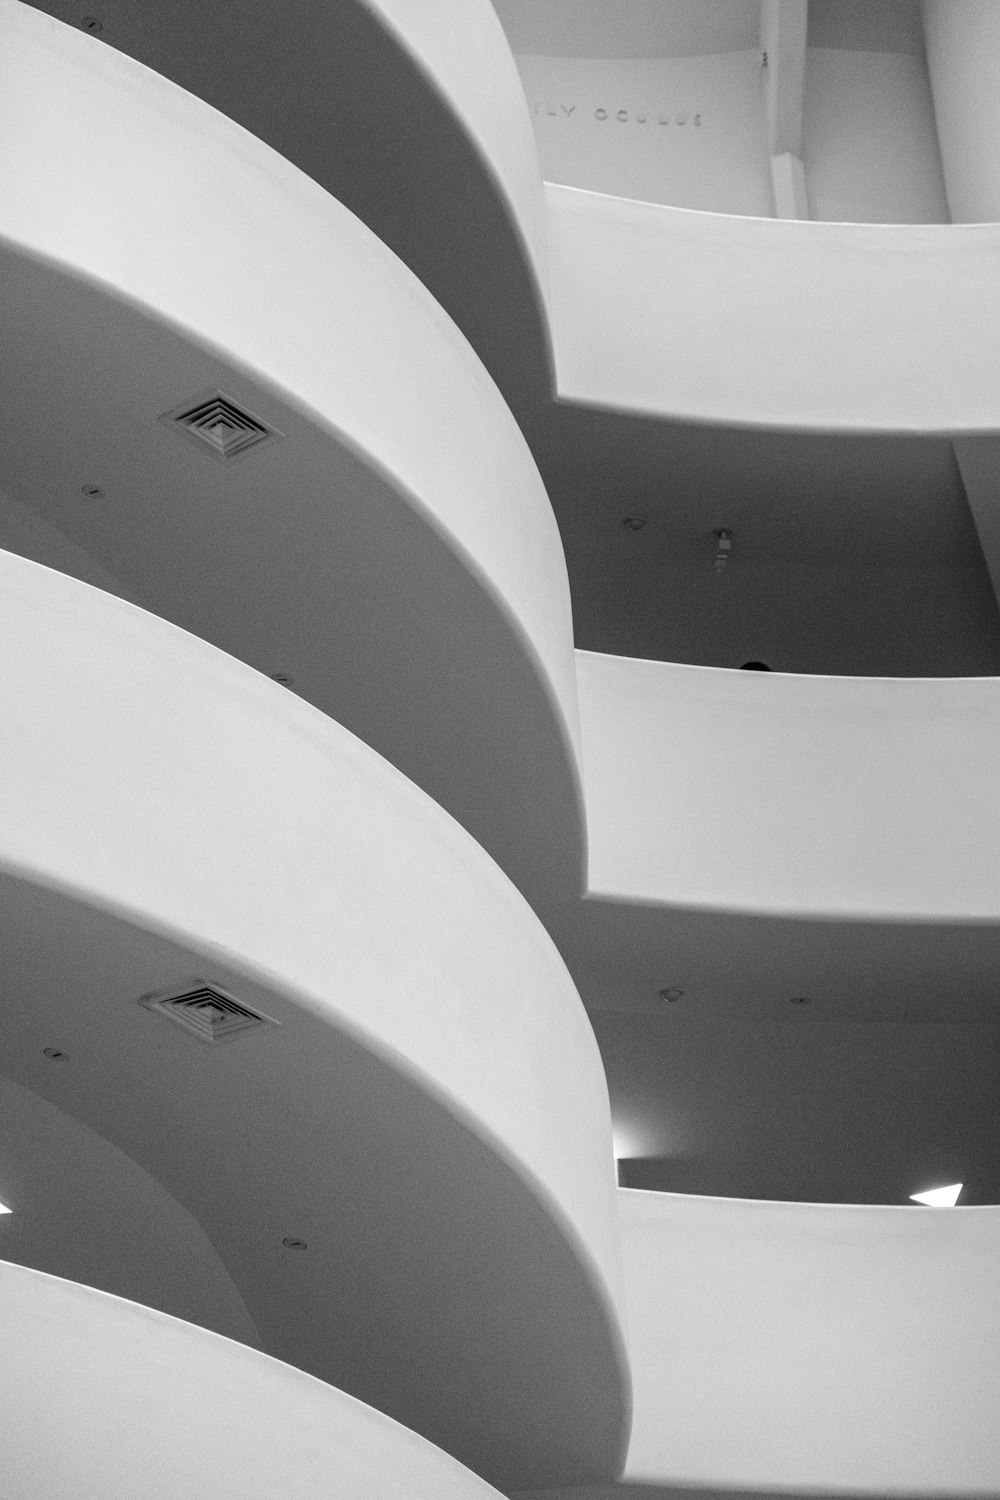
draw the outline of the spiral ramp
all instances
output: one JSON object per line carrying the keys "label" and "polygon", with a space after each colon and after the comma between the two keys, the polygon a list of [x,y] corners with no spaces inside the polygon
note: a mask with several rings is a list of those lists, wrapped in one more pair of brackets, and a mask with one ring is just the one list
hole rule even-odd
{"label": "spiral ramp", "polygon": [[[995,1495],[995,1210],[926,1219],[884,1207],[766,1203],[616,1191],[605,1073],[584,1008],[614,983],[643,1005],[667,954],[735,1009],[731,975],[765,947],[779,987],[817,950],[846,969],[864,936],[854,1006],[898,1015],[901,942],[912,947],[906,1015],[930,1016],[950,965],[968,977],[948,1018],[994,1022],[997,835],[995,683],[787,678],[748,682],[730,673],[574,652],[565,559],[545,485],[516,421],[544,453],[544,402],[631,418],[782,424],[792,431],[961,434],[987,510],[994,391],[993,224],[913,231],[720,219],[542,186],[513,61],[488,7],[284,6],[257,37],[239,6],[213,34],[207,8],[121,10],[112,48],[14,0],[0,9],[0,233],[3,257],[3,652],[4,1117],[0,1232],[12,1494],[480,1494],[704,1496]],[[756,303],[713,297],[708,342],[737,352],[729,389],[663,362],[664,332],[692,309],[691,278],[731,289],[737,267],[760,278]],[[834,273],[825,337],[869,352],[862,382],[833,380],[795,295],[772,298],[776,256],[791,288]],[[177,421],[218,400],[262,438],[230,460]],[[206,990],[251,1020],[212,1042],[169,1016],[171,1002]],[[643,276],[651,241],[687,267],[667,292]],[[744,393],[765,330],[775,379]],[[930,296],[957,257],[945,312]]]}

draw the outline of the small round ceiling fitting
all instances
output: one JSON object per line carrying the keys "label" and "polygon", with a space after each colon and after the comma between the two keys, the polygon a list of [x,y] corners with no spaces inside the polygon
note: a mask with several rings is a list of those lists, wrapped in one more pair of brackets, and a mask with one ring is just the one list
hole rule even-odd
{"label": "small round ceiling fitting", "polygon": [[684,990],[679,987],[666,987],[661,989],[657,992],[661,998],[669,1003],[675,1002],[681,999],[684,994]]}
{"label": "small round ceiling fitting", "polygon": [[92,15],[83,16],[80,23],[82,28],[94,34],[99,33],[103,30],[103,24],[98,18]]}
{"label": "small round ceiling fitting", "polygon": [[68,1055],[65,1051],[55,1047],[47,1047],[43,1049],[43,1055],[50,1060],[65,1060]]}
{"label": "small round ceiling fitting", "polygon": [[292,686],[294,679],[290,674],[283,672],[276,672],[271,674],[271,679],[281,685],[288,686]]}
{"label": "small round ceiling fitting", "polygon": [[811,1004],[811,997],[805,996],[796,996],[794,997],[790,997],[789,1003],[794,1005],[801,1006]]}
{"label": "small round ceiling fitting", "polygon": [[89,498],[101,498],[105,495],[102,488],[94,484],[84,484],[81,488],[81,492]]}
{"label": "small round ceiling fitting", "polygon": [[623,524],[624,528],[633,531],[638,531],[644,528],[646,524],[646,518],[639,516],[632,516],[624,519]]}
{"label": "small round ceiling fitting", "polygon": [[307,1247],[307,1242],[300,1238],[289,1236],[285,1236],[282,1240],[283,1247],[296,1250],[305,1250]]}

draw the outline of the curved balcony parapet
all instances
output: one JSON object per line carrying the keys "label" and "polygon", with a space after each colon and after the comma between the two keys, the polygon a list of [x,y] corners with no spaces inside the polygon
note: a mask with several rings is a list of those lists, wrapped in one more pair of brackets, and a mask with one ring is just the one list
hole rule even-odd
{"label": "curved balcony parapet", "polygon": [[619,1195],[629,1305],[636,1406],[624,1489],[673,1493],[690,1487],[720,1493],[935,1497],[996,1495],[1000,1484],[994,1417],[1000,1393],[1000,1285],[994,1270],[1000,1246],[1000,1208],[852,1207],[690,1197],[622,1190]]}
{"label": "curved balcony parapet", "polygon": [[376,1410],[305,1374],[249,1348],[143,1306],[64,1280],[0,1261],[0,1313],[4,1334],[0,1373],[0,1417],[4,1432],[4,1485],[8,1493],[27,1500],[48,1495],[144,1496],[151,1500],[179,1500],[206,1493],[223,1500],[278,1494],[316,1500],[334,1493],[346,1500],[406,1500],[419,1493],[447,1500],[485,1500],[499,1493],[455,1460]]}
{"label": "curved balcony parapet", "polygon": [[686,210],[546,184],[552,327],[560,401],[677,420],[810,431],[952,435],[1000,431],[1000,301],[996,273],[1000,225],[865,225],[747,218]]}
{"label": "curved balcony parapet", "polygon": [[[0,241],[3,247],[4,392],[12,439],[0,465],[0,486],[87,552],[136,600],[270,673],[290,674],[300,693],[360,734],[451,810],[526,889],[579,888],[583,858],[570,600],[559,531],[532,456],[503,399],[456,326],[396,256],[324,189],[223,115],[125,55],[14,0],[3,0],[0,74]],[[218,389],[285,437],[223,465],[157,419]],[[425,25],[443,46],[444,17]]]}
{"label": "curved balcony parapet", "polygon": [[1000,729],[1000,684],[994,679],[879,679],[796,676],[677,665],[577,652],[590,855],[589,893],[598,899],[800,917],[994,923],[1000,920],[1000,801],[994,772]]}
{"label": "curved balcony parapet", "polygon": [[[607,1086],[592,1029],[558,952],[522,897],[460,825],[370,749],[293,694],[201,641],[113,596],[13,555],[0,553],[0,672],[2,684],[0,852],[5,906],[19,938],[5,965],[6,1004],[0,1026],[7,1072],[130,1156],[178,1201],[210,1239],[268,1351],[379,1406],[482,1472],[513,1487],[613,1477],[621,1460],[628,1415]],[[208,1045],[144,1003],[208,985],[265,1019],[248,1034]],[[57,1066],[42,1055],[46,1045],[66,1053]]]}
{"label": "curved balcony parapet", "polygon": [[[274,148],[355,213],[411,268],[461,328],[516,408],[547,395],[552,376],[546,313],[547,266],[540,171],[530,114],[513,56],[490,0],[443,0],[416,6],[403,0],[280,0],[269,8],[266,26],[250,25],[242,0],[176,0],[168,16],[154,0],[136,0],[105,15],[99,38],[83,37],[88,47],[120,50],[188,90]],[[39,0],[39,8],[79,29],[81,13],[65,0]],[[486,281],[495,295],[481,296]]]}

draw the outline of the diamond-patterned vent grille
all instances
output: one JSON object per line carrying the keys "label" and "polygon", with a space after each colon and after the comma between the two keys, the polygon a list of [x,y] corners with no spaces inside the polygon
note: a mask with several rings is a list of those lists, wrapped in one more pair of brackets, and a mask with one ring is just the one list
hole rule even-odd
{"label": "diamond-patterned vent grille", "polygon": [[163,416],[161,420],[180,429],[221,460],[228,460],[236,457],[253,447],[279,439],[283,435],[238,405],[219,390],[204,396],[194,403],[186,402]]}
{"label": "diamond-patterned vent grille", "polygon": [[278,1025],[274,1020],[250,1009],[211,985],[200,985],[181,994],[144,997],[140,1003],[148,1009],[159,1012],[204,1041],[212,1044],[227,1040],[250,1031]]}

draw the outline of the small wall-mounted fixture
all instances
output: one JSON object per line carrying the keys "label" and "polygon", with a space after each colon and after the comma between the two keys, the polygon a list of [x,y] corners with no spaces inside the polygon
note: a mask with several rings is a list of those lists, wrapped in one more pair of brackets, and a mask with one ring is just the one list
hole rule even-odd
{"label": "small wall-mounted fixture", "polygon": [[714,533],[717,543],[714,565],[714,569],[717,576],[721,575],[725,569],[731,554],[733,533],[731,528],[718,528]]}

